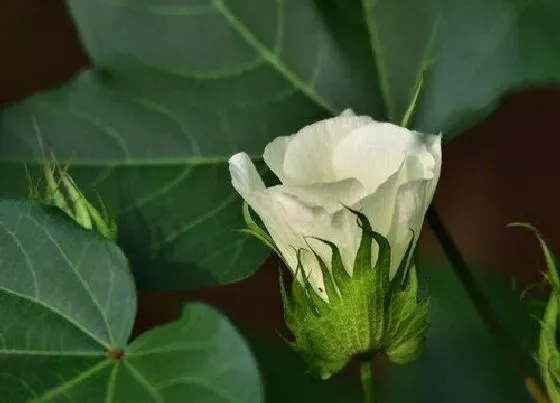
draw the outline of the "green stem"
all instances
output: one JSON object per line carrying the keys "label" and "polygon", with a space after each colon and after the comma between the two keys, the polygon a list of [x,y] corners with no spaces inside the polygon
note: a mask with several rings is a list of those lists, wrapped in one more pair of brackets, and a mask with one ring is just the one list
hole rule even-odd
{"label": "green stem", "polygon": [[373,390],[372,371],[372,362],[368,359],[363,359],[360,364],[360,369],[361,381],[363,393],[363,403],[375,403]]}
{"label": "green stem", "polygon": [[496,315],[490,305],[467,264],[461,252],[455,244],[450,234],[436,210],[434,205],[429,206],[426,216],[427,222],[439,241],[447,257],[451,263],[456,275],[470,298],[478,314],[487,328],[494,338],[499,347],[501,347],[511,363],[517,374],[523,379],[526,389],[536,403],[547,403],[548,399],[538,383],[526,368],[513,341],[509,337],[501,326]]}

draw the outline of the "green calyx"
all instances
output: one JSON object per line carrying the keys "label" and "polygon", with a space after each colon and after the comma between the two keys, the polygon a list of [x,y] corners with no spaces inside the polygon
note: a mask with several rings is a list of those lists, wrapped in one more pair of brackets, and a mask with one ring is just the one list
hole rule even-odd
{"label": "green calyx", "polygon": [[[367,218],[359,212],[351,210],[357,217],[358,223],[362,230],[361,240],[354,263],[352,276],[344,269],[338,246],[327,240],[317,239],[330,247],[332,252],[330,267],[315,253],[322,272],[327,302],[316,293],[304,275],[302,282],[294,280],[288,290],[281,276],[280,283],[286,322],[294,336],[291,346],[301,354],[312,370],[325,380],[342,369],[353,357],[383,353],[393,362],[401,364],[415,359],[422,353],[426,332],[429,326],[428,317],[428,299],[418,300],[418,285],[415,268],[410,261],[414,240],[411,241],[394,277],[390,279],[391,247],[387,239],[373,230]],[[372,267],[372,246],[374,241],[378,246],[378,259]],[[258,234],[276,249],[270,237],[261,229]],[[256,230],[254,222],[251,218],[248,224],[253,234]],[[298,253],[298,271],[303,272],[300,253]]]}
{"label": "green calyx", "polygon": [[43,169],[45,184],[43,193],[39,190],[39,186],[31,186],[30,191],[30,196],[46,204],[56,206],[84,228],[96,230],[106,238],[115,241],[117,237],[117,227],[116,222],[104,209],[102,213],[91,203],[86,198],[67,171],[58,167],[54,161],[49,161],[44,164]]}

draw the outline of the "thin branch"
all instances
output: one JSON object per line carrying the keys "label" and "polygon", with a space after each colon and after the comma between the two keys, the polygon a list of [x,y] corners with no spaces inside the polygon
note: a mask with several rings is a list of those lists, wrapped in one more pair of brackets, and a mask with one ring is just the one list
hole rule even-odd
{"label": "thin branch", "polygon": [[477,283],[461,252],[454,242],[450,234],[436,210],[434,205],[429,206],[426,216],[427,222],[435,234],[452,266],[456,275],[467,293],[475,308],[478,314],[498,345],[504,352],[508,358],[517,374],[523,379],[525,387],[535,402],[540,403],[549,403],[548,398],[536,380],[530,373],[525,366],[512,339],[509,337],[500,324],[497,316],[493,310],[484,294]]}

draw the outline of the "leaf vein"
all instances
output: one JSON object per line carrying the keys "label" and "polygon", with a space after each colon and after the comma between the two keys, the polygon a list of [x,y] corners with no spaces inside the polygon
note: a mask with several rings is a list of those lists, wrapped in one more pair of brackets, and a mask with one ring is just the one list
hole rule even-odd
{"label": "leaf vein", "polygon": [[232,13],[223,0],[212,0],[213,5],[242,37],[270,64],[287,80],[318,105],[329,112],[333,115],[337,113],[337,109],[331,105],[318,94],[314,88],[300,79],[296,74],[289,70],[285,64],[280,60],[278,54],[271,51],[252,34],[244,24]]}
{"label": "leaf vein", "polygon": [[92,126],[100,132],[105,134],[108,138],[112,139],[124,155],[125,159],[129,159],[131,155],[122,137],[116,129],[106,126],[101,122],[93,117],[82,111],[71,108],[63,108],[54,106],[52,103],[48,103],[35,99],[34,101],[43,108],[52,110],[60,114],[70,114],[82,120]]}
{"label": "leaf vein", "polygon": [[102,370],[106,367],[112,363],[108,360],[105,360],[98,363],[92,367],[88,370],[81,373],[79,375],[67,382],[65,379],[61,378],[62,384],[55,388],[48,391],[40,397],[34,399],[29,403],[36,403],[49,401],[54,398],[58,395],[63,394],[67,396],[68,391],[77,385],[86,380],[91,376],[97,373]]}
{"label": "leaf vein", "polygon": [[124,7],[141,11],[148,12],[155,15],[160,15],[178,17],[184,17],[197,16],[216,11],[209,5],[156,5],[146,2],[136,2],[132,3],[126,0],[105,0],[106,3],[112,6],[120,7]]}
{"label": "leaf vein", "polygon": [[0,286],[0,296],[2,292],[9,296],[17,297],[36,304],[50,311],[57,316],[65,320],[82,332],[90,337],[94,341],[98,344],[105,348],[109,348],[109,346],[86,328],[77,322],[72,318],[66,315],[53,307],[48,305],[40,300],[33,299],[26,295],[21,294],[7,288]]}
{"label": "leaf vein", "polygon": [[175,240],[182,235],[191,230],[202,223],[212,218],[214,215],[223,210],[237,198],[237,194],[232,193],[219,204],[213,209],[208,211],[204,214],[201,215],[196,219],[181,226],[178,230],[170,232],[164,239],[153,244],[150,248],[151,251],[156,250],[165,245]]}
{"label": "leaf vein", "polygon": [[157,190],[143,197],[138,198],[136,202],[128,206],[117,212],[117,215],[124,215],[130,213],[136,209],[146,205],[146,204],[155,200],[159,197],[163,196],[178,186],[182,184],[184,180],[188,178],[193,169],[194,168],[188,165],[169,182],[165,183]]}
{"label": "leaf vein", "polygon": [[[81,275],[70,259],[56,239],[52,235],[48,229],[46,228],[32,216],[28,215],[28,219],[36,225],[47,237],[58,251],[60,255],[64,260],[88,295],[92,302],[98,310],[105,325],[110,343],[113,344],[114,342],[110,326],[109,325],[107,317],[100,304],[85,280]],[[85,249],[81,260],[84,258],[86,251]],[[90,247],[89,243],[86,248]]]}
{"label": "leaf vein", "polygon": [[[27,266],[30,272],[32,277],[33,287],[33,295],[35,298],[39,298],[39,291],[38,282],[34,267],[30,257],[21,243],[14,232],[9,230],[5,224],[0,220],[0,225],[4,230],[7,235],[13,240],[22,254],[25,260]],[[21,219],[21,216],[16,223],[15,227],[17,228]]]}
{"label": "leaf vein", "polygon": [[127,361],[124,361],[124,365],[126,366],[133,376],[148,392],[154,399],[158,403],[166,403],[162,397],[159,393],[157,389],[152,385],[149,382],[137,368],[131,363]]}
{"label": "leaf vein", "polygon": [[132,352],[128,354],[129,358],[133,358],[156,354],[176,352],[185,351],[194,351],[207,349],[215,345],[215,340],[209,340],[211,341],[198,342],[178,343],[168,344],[164,346],[155,348],[148,350],[141,350],[137,352]]}

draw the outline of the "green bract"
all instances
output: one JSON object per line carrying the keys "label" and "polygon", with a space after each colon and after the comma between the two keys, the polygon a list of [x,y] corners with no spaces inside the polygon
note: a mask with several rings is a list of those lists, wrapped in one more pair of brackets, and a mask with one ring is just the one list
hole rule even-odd
{"label": "green bract", "polygon": [[533,232],[536,236],[543,251],[547,267],[547,277],[552,287],[552,292],[547,303],[543,317],[539,339],[538,359],[540,364],[543,378],[551,403],[560,403],[560,353],[557,338],[558,321],[560,316],[560,280],[555,259],[539,231],[528,223],[514,223],[509,226],[525,228]]}
{"label": "green bract", "polygon": [[[296,338],[290,345],[301,354],[313,371],[325,380],[343,368],[355,356],[372,355],[383,352],[392,362],[401,364],[414,360],[421,354],[428,325],[428,299],[419,300],[416,270],[410,258],[414,243],[414,238],[410,243],[394,277],[390,278],[391,247],[387,239],[377,232],[373,231],[367,218],[358,211],[351,210],[357,217],[362,232],[360,245],[354,263],[353,274],[349,275],[343,266],[338,246],[329,241],[320,239],[332,249],[331,268],[316,254],[323,276],[328,302],[321,298],[314,290],[305,276],[301,276],[302,281],[293,281],[291,289],[287,290],[282,277],[280,282],[286,323]],[[252,220],[245,206],[245,217],[250,232],[275,249],[272,239]],[[376,264],[372,267],[372,242],[378,243],[379,251]],[[299,258],[298,274],[304,272]]]}
{"label": "green bract", "polygon": [[67,171],[61,168],[53,161],[49,161],[44,164],[43,169],[45,182],[43,194],[39,189],[39,186],[31,186],[31,197],[44,203],[56,206],[63,211],[74,220],[83,227],[87,229],[95,229],[106,238],[113,241],[117,240],[117,229],[116,220],[109,215],[106,211],[101,212],[91,203],[86,198]]}

